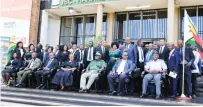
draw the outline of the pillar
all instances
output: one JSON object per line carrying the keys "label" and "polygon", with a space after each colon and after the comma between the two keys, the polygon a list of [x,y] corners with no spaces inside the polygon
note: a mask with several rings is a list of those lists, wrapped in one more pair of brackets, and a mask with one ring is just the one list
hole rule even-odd
{"label": "pillar", "polygon": [[178,30],[179,32],[178,28],[179,24],[178,18],[179,20],[179,11],[177,7],[175,5],[175,0],[168,0],[168,11],[167,9],[168,15],[168,27],[167,36],[167,40],[168,42],[172,42],[176,44],[178,39],[178,33],[179,35]]}
{"label": "pillar", "polygon": [[102,35],[102,31],[103,17],[103,4],[98,4],[97,9],[97,14],[96,27],[96,36],[101,36]]}
{"label": "pillar", "polygon": [[111,44],[113,40],[114,28],[114,22],[115,18],[114,15],[116,14],[112,13],[108,13],[107,16],[107,38],[106,39],[108,44]]}

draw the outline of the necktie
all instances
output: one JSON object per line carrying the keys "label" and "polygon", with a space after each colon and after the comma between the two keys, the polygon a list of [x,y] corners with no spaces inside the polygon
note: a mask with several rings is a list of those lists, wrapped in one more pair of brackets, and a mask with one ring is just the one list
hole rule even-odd
{"label": "necktie", "polygon": [[51,61],[50,59],[46,67],[49,67],[50,63],[51,65]]}
{"label": "necktie", "polygon": [[91,60],[91,48],[89,48],[89,60]]}
{"label": "necktie", "polygon": [[162,48],[164,47],[161,46],[159,51],[160,55],[162,52]]}
{"label": "necktie", "polygon": [[143,51],[141,47],[140,46],[141,56],[141,60],[143,60]]}

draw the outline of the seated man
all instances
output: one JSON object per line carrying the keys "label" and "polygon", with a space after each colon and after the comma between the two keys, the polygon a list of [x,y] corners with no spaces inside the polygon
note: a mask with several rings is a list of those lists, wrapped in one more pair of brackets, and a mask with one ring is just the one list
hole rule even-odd
{"label": "seated man", "polygon": [[156,99],[159,99],[161,95],[161,77],[162,73],[166,72],[167,68],[166,64],[165,64],[164,60],[159,59],[158,60],[159,56],[157,52],[154,52],[152,58],[153,56],[153,60],[149,61],[145,66],[145,70],[148,74],[145,75],[143,80],[142,89],[142,95],[140,96],[141,98],[146,97],[146,94],[148,83],[150,80],[154,79],[154,80],[156,87]]}
{"label": "seated man", "polygon": [[114,89],[114,81],[117,77],[119,79],[118,94],[119,95],[123,95],[123,93],[124,83],[127,78],[129,78],[129,73],[132,72],[135,66],[131,60],[128,60],[128,54],[127,52],[123,52],[122,55],[122,59],[118,60],[113,67],[111,72],[107,75],[109,76],[107,76],[110,89],[110,93],[108,94],[113,95],[117,94],[116,93],[116,91]]}
{"label": "seated man", "polygon": [[[51,70],[57,68],[58,66],[58,60],[54,58],[54,53],[52,52],[50,53],[49,54],[49,60],[46,61],[45,65],[44,65],[42,70],[35,72],[35,74],[37,82],[37,89],[41,89],[39,88],[43,89],[45,86],[47,80],[47,76],[52,73]],[[41,77],[43,78],[42,81],[43,80],[41,83]]]}
{"label": "seated man", "polygon": [[[80,89],[79,92],[88,92],[89,90],[89,89],[97,77],[98,77],[102,70],[104,70],[104,69],[106,66],[106,64],[104,60],[101,60],[101,55],[98,51],[95,56],[95,60],[91,61],[89,65],[87,66],[86,71],[86,72],[81,75],[80,85]],[[86,79],[89,78],[87,85],[86,84]]]}
{"label": "seated man", "polygon": [[22,85],[27,78],[29,74],[30,74],[36,70],[36,69],[40,67],[41,63],[41,61],[38,57],[37,59],[37,53],[35,52],[32,53],[32,58],[27,66],[24,70],[18,72],[17,74],[19,82],[16,86],[17,87],[22,87]]}

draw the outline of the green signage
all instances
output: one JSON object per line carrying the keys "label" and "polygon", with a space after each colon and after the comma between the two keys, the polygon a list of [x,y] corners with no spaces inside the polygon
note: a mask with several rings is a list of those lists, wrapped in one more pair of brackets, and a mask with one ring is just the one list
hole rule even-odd
{"label": "green signage", "polygon": [[87,4],[91,4],[103,2],[114,1],[119,1],[117,0],[52,0],[52,8],[53,8],[68,7],[73,6]]}

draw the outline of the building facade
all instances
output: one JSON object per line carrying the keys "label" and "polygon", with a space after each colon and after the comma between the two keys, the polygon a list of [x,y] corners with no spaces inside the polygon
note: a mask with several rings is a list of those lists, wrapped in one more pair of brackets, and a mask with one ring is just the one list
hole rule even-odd
{"label": "building facade", "polygon": [[39,34],[40,42],[44,45],[49,44],[54,46],[60,44],[68,44],[72,41],[74,41],[78,44],[85,44],[89,38],[93,38],[97,36],[103,36],[108,43],[115,41],[124,40],[128,35],[134,41],[141,39],[146,42],[151,42],[155,40],[164,39],[170,42],[174,42],[183,36],[183,30],[184,19],[183,21],[184,14],[184,10],[186,10],[193,21],[197,29],[199,35],[203,38],[203,4],[202,0],[53,0],[49,1],[44,1],[45,7],[41,10],[40,25],[40,30]]}

